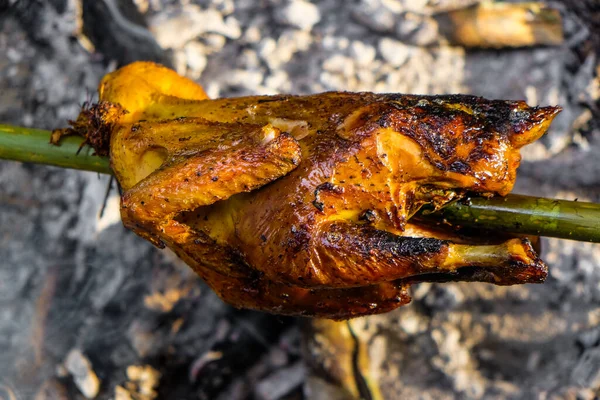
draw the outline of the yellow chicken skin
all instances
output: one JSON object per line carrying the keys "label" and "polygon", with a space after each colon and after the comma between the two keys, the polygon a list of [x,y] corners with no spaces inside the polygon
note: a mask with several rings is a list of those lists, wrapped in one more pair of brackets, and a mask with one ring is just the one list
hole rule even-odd
{"label": "yellow chicken skin", "polygon": [[439,207],[472,191],[484,195],[506,195],[512,189],[520,159],[519,149],[544,135],[559,107],[530,107],[520,101],[492,101],[465,95],[439,96],[334,92],[305,96],[258,96],[209,100],[200,86],[168,69],[151,63],[137,62],[107,75],[99,85],[100,102],[84,110],[67,133],[82,133],[99,154],[109,154],[112,167],[123,190],[121,210],[124,225],[159,247],[170,247],[200,275],[223,300],[235,306],[262,310],[274,313],[341,319],[389,311],[410,301],[407,289],[411,283],[426,281],[481,281],[504,285],[544,281],[548,270],[526,239],[514,238],[498,243],[460,237],[453,233],[420,225],[410,218],[423,204]]}

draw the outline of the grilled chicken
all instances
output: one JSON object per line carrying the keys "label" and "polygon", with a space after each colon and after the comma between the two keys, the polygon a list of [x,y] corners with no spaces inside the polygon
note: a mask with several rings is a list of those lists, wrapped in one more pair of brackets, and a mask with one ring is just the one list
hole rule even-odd
{"label": "grilled chicken", "polygon": [[109,154],[113,170],[123,190],[121,209],[123,225],[158,246],[171,248],[205,280],[223,300],[235,306],[282,314],[303,315],[339,319],[389,311],[410,301],[408,289],[412,283],[427,281],[479,281],[505,285],[544,281],[548,270],[527,239],[495,240],[461,236],[451,229],[423,226],[411,218],[424,204],[439,207],[470,192],[488,196],[508,194],[513,187],[520,158],[519,149],[544,135],[559,107],[530,107],[521,101],[493,101],[466,95],[436,96],[334,92],[305,96],[258,96],[209,100],[200,86],[170,70],[152,63],[134,63],[106,76],[99,86],[100,102],[84,110],[68,132],[84,134],[99,154]]}

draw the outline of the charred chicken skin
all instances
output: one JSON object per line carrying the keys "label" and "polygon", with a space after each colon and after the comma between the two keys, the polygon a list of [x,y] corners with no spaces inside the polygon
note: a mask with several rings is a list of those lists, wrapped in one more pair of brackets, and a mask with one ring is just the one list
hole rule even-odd
{"label": "charred chicken skin", "polygon": [[519,149],[543,135],[559,109],[555,107],[530,107],[520,101],[491,101],[469,95],[431,96],[335,92],[304,96],[263,96],[209,100],[200,86],[170,70],[151,63],[134,63],[106,76],[99,86],[100,102],[82,113],[69,132],[85,133],[98,153],[110,154],[111,165],[123,191],[121,207],[123,225],[159,247],[169,247],[198,273],[223,300],[235,306],[282,314],[305,315],[339,319],[389,311],[410,301],[407,290],[411,283],[426,281],[481,281],[504,285],[544,281],[548,270],[527,239],[514,238],[498,242],[460,237],[452,231],[420,225],[410,218],[425,203],[438,207],[471,191],[484,195],[506,195],[513,187],[520,158]]}

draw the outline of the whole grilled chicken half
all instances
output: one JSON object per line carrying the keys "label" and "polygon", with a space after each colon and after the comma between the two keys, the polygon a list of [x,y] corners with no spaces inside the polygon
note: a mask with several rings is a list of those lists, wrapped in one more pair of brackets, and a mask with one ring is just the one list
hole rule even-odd
{"label": "whole grilled chicken half", "polygon": [[467,95],[437,96],[334,92],[305,96],[262,96],[209,100],[200,86],[170,70],[152,63],[134,63],[104,77],[99,88],[100,102],[84,109],[71,128],[57,133],[82,133],[99,154],[110,154],[111,165],[123,191],[121,210],[124,225],[159,247],[169,247],[198,273],[224,301],[236,306],[283,314],[314,316],[339,319],[389,311],[410,301],[407,288],[413,283],[427,281],[479,281],[505,285],[544,281],[548,270],[527,239],[462,236],[450,228],[430,227],[410,219],[424,204],[437,208],[470,192],[487,196],[507,194],[513,187],[520,158],[519,149],[543,135],[560,108],[556,107],[530,107],[520,101],[492,101]]}

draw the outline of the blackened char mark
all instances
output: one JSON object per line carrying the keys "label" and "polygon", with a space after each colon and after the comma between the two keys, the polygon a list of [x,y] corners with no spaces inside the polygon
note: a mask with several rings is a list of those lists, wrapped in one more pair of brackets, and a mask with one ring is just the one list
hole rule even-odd
{"label": "blackened char mark", "polygon": [[357,253],[364,258],[379,257],[403,259],[410,259],[426,254],[434,255],[440,253],[447,246],[448,242],[443,240],[432,238],[419,238],[398,236],[391,233],[379,230],[366,225],[356,225],[354,226],[334,224],[326,235],[326,240],[331,244],[337,247],[345,248]]}
{"label": "blackened char mark", "polygon": [[461,160],[456,160],[458,161],[454,161],[449,167],[449,171],[459,173],[465,175],[470,173],[471,172],[471,168],[468,164]]}
{"label": "blackened char mark", "polygon": [[322,192],[327,192],[339,195],[345,193],[342,187],[337,186],[330,182],[325,182],[316,187],[314,194],[315,197],[312,203],[320,212],[324,212],[325,205],[321,198]]}
{"label": "blackened char mark", "polygon": [[290,97],[291,96],[281,95],[276,95],[274,96],[270,96],[258,99],[257,102],[259,104],[274,102],[279,102],[288,101]]}
{"label": "blackened char mark", "polygon": [[311,232],[306,224],[302,224],[300,225],[294,225],[290,228],[290,232],[286,241],[285,246],[290,252],[294,255],[300,252],[309,248],[311,237]]}

